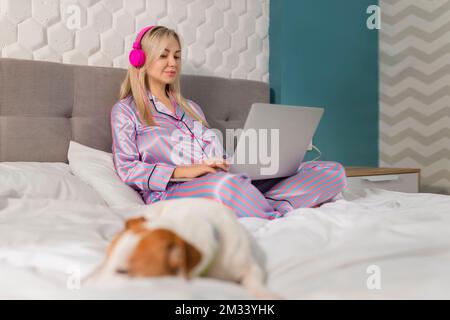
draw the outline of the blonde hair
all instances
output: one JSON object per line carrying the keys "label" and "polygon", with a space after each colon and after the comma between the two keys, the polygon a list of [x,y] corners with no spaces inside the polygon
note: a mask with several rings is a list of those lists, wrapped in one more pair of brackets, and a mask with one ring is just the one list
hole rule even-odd
{"label": "blonde hair", "polygon": [[[148,107],[151,104],[147,94],[149,77],[147,70],[153,61],[163,53],[170,38],[173,37],[181,48],[181,43],[180,38],[174,30],[162,26],[158,26],[153,28],[144,35],[141,41],[141,45],[142,49],[145,53],[146,58],[144,66],[137,68],[133,66],[129,67],[127,74],[121,85],[119,99],[121,100],[130,96],[133,96],[140,119],[146,124],[150,126],[156,126],[153,116]],[[176,75],[176,78],[173,84],[166,84],[165,90],[167,94],[172,94],[176,101],[184,111],[196,120],[209,127],[208,123],[199,116],[190,106],[185,98],[181,95],[180,76],[181,72]]]}

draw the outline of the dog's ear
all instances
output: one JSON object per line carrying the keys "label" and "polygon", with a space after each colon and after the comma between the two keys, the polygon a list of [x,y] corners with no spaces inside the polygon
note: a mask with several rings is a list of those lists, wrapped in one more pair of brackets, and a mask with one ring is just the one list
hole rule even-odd
{"label": "dog's ear", "polygon": [[169,263],[171,267],[178,270],[178,271],[184,278],[189,279],[191,271],[201,260],[201,255],[200,251],[183,239],[177,236],[175,241],[175,245],[171,249],[169,255]]}
{"label": "dog's ear", "polygon": [[146,218],[142,217],[136,217],[138,218],[134,218],[128,219],[125,223],[125,229],[128,230],[137,230],[141,229],[143,223],[147,222]]}
{"label": "dog's ear", "polygon": [[198,249],[193,246],[190,243],[186,242],[185,243],[186,261],[186,265],[187,271],[189,274],[191,270],[200,263],[201,259],[201,254]]}

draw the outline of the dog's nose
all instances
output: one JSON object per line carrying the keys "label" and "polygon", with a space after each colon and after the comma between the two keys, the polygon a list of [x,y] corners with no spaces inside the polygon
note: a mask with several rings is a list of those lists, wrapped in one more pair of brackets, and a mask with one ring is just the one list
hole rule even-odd
{"label": "dog's nose", "polygon": [[118,269],[117,268],[116,273],[121,274],[128,274],[128,271],[125,269]]}

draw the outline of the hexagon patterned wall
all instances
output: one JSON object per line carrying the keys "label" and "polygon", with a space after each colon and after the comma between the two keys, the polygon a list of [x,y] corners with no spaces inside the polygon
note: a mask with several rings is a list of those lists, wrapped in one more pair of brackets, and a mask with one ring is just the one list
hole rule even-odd
{"label": "hexagon patterned wall", "polygon": [[222,77],[269,81],[268,65],[269,51],[268,29],[269,23],[269,0],[0,0],[0,45],[2,57],[41,60],[75,64],[128,68],[128,54],[138,31],[145,26],[155,24],[164,25],[177,31],[182,39],[183,73],[210,75]]}

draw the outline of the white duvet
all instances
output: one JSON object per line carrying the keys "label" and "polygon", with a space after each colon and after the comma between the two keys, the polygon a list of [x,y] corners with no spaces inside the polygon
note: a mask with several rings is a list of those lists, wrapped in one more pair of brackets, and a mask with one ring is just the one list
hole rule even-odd
{"label": "white duvet", "polygon": [[[344,193],[344,199],[313,209],[297,209],[281,219],[270,221],[253,218],[239,219],[252,233],[265,253],[269,289],[289,299],[413,299],[450,298],[450,196],[431,194],[410,194],[368,189],[365,197],[355,198],[351,193]],[[197,279],[190,282],[175,278],[143,279],[131,280],[101,288],[86,288],[78,281],[98,265],[112,236],[122,228],[124,219],[148,210],[147,206],[112,209],[99,201],[84,202],[66,196],[62,199],[40,199],[20,196],[0,189],[0,298],[15,299],[194,299],[252,299],[246,291],[237,285],[209,279]]]}

